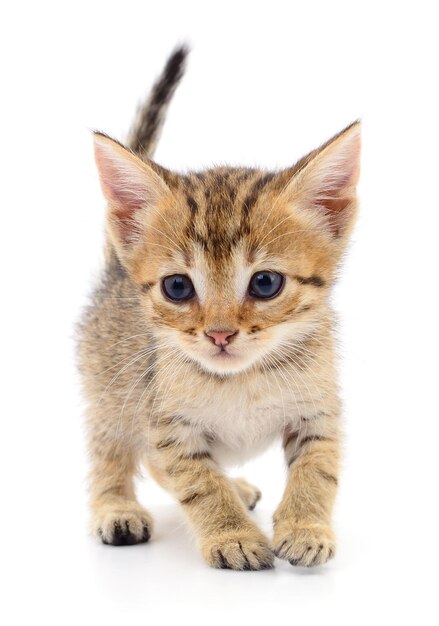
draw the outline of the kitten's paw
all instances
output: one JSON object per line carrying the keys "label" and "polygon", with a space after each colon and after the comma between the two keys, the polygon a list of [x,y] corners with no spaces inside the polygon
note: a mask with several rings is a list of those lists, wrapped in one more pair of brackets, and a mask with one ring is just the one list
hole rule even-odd
{"label": "kitten's paw", "polygon": [[240,477],[238,478],[233,478],[233,482],[236,488],[241,499],[249,510],[254,510],[257,503],[261,498],[262,495],[260,490],[256,487],[248,482],[245,478]]}
{"label": "kitten's paw", "polygon": [[93,531],[101,539],[104,544],[109,544],[115,546],[124,546],[147,542],[150,538],[152,529],[152,519],[148,512],[141,508],[124,508],[120,509],[109,509],[105,508],[95,513],[93,521]]}
{"label": "kitten's paw", "polygon": [[294,566],[301,566],[310,567],[324,564],[335,555],[335,540],[333,532],[328,526],[322,525],[316,525],[302,526],[291,523],[280,522],[276,527],[274,535],[274,551],[277,557],[287,560]]}
{"label": "kitten's paw", "polygon": [[256,530],[241,530],[237,531],[227,532],[212,537],[203,545],[202,550],[204,556],[209,565],[213,567],[222,569],[245,570],[258,570],[269,569],[273,567],[274,560],[274,556],[268,542],[262,534]]}

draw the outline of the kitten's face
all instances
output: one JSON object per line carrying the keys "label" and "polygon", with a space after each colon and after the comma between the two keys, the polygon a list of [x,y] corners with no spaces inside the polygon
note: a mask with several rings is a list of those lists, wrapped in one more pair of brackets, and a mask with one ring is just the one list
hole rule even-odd
{"label": "kitten's face", "polygon": [[[244,371],[259,363],[272,367],[289,356],[296,345],[312,332],[324,314],[327,293],[355,210],[354,185],[358,168],[355,159],[343,166],[339,188],[334,186],[334,158],[327,167],[331,178],[323,192],[318,169],[325,166],[318,154],[308,162],[303,160],[293,169],[274,175],[252,170],[224,168],[187,176],[178,176],[144,164],[109,140],[102,138],[97,148],[97,159],[104,191],[110,203],[110,232],[120,259],[141,292],[145,317],[152,324],[159,343],[173,346],[178,354],[190,359],[209,372],[220,375],[229,375]],[[346,149],[341,155],[353,156]],[[341,163],[338,150],[336,163]]]}
{"label": "kitten's face", "polygon": [[[306,224],[292,217],[288,207],[280,197],[281,181],[271,179],[250,206],[249,192],[265,175],[259,172],[247,172],[248,178],[244,184],[236,179],[244,172],[233,170],[217,170],[205,174],[201,181],[195,176],[180,181],[179,188],[173,192],[174,202],[162,207],[161,212],[151,223],[138,261],[136,283],[153,286],[144,290],[143,300],[146,314],[153,320],[158,340],[171,345],[209,371],[221,375],[239,372],[261,362],[270,366],[287,357],[292,347],[314,328],[320,317],[320,306],[324,301],[333,266],[332,247],[326,238],[313,232],[305,233]],[[191,201],[187,202],[188,184],[191,189]]]}

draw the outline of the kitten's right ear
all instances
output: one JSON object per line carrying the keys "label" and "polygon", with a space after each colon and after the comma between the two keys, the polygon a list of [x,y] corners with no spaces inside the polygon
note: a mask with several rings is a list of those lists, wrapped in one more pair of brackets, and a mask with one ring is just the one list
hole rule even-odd
{"label": "kitten's right ear", "polygon": [[158,207],[164,198],[170,196],[170,190],[162,178],[148,165],[116,141],[100,133],[94,133],[94,140],[95,157],[103,193],[108,203],[109,231],[114,244],[123,257],[133,245],[142,241],[147,219]]}

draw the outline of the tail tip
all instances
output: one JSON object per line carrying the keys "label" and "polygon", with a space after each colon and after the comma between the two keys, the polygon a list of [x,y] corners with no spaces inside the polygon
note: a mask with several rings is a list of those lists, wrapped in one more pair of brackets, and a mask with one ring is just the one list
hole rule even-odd
{"label": "tail tip", "polygon": [[178,81],[182,77],[185,67],[186,60],[190,52],[190,46],[186,43],[182,43],[177,46],[171,54],[166,64],[165,73],[167,79],[171,82]]}

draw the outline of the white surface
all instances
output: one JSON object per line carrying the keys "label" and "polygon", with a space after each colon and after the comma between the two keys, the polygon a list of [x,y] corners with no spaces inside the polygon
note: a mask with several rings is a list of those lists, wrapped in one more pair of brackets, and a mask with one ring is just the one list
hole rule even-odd
{"label": "white surface", "polygon": [[[242,2],[200,3],[188,2],[9,3],[2,20],[1,185],[2,359],[1,516],[2,624],[118,624],[134,617],[146,623],[175,623],[179,620],[217,624],[272,621],[344,624],[437,623],[437,438],[437,304],[438,160],[437,33],[433,2]],[[273,572],[210,571],[204,564],[175,504],[148,480],[141,488],[141,498],[155,516],[156,532],[150,545],[125,548],[103,547],[86,536],[86,468],[80,402],[73,360],[72,328],[101,259],[103,204],[92,159],[90,128],[97,127],[122,138],[137,104],[176,41],[188,39],[194,44],[188,73],[173,104],[157,157],[166,166],[183,169],[224,162],[272,166],[289,164],[360,115],[363,119],[364,136],[361,219],[334,299],[341,316],[342,391],[345,402],[345,461],[336,513],[339,547],[336,561],[316,571],[295,570],[279,561]],[[272,451],[241,471],[265,492],[255,516],[266,527],[282,490],[284,475],[280,452]]]}

